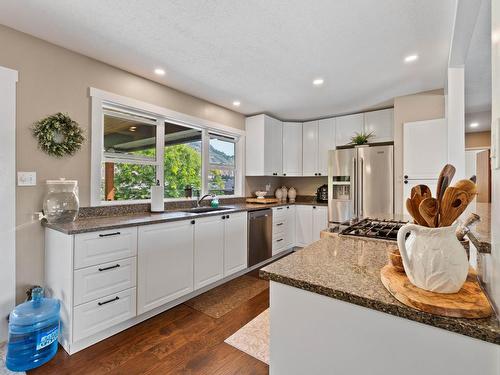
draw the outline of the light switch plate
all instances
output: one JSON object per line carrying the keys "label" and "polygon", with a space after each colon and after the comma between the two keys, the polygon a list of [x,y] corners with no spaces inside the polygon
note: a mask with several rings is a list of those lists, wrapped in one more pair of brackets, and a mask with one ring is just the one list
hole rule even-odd
{"label": "light switch plate", "polygon": [[17,172],[17,182],[18,186],[36,186],[36,172]]}

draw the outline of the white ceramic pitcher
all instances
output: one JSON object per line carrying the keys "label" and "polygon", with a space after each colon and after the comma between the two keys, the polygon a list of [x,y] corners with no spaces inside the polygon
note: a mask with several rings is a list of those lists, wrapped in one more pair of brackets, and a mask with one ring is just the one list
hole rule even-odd
{"label": "white ceramic pitcher", "polygon": [[[398,231],[398,244],[406,273],[411,283],[422,289],[439,293],[456,293],[461,289],[467,277],[469,265],[465,249],[455,236],[456,225],[439,228],[429,228],[413,224],[406,224]],[[411,232],[409,237],[405,240],[407,232]]]}

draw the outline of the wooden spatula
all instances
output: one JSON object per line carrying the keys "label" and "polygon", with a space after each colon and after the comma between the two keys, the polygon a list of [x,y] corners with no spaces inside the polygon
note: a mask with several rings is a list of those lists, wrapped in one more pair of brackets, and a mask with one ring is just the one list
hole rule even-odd
{"label": "wooden spatula", "polygon": [[416,205],[416,200],[415,200],[411,198],[407,198],[406,202],[406,206],[407,210],[412,217],[413,217],[416,224],[424,226],[427,226],[426,222],[422,216],[421,216],[417,206]]}
{"label": "wooden spatula", "polygon": [[422,197],[422,200],[429,197],[432,197],[432,195],[431,191],[428,186],[423,184],[421,184],[414,186],[411,190],[411,197],[418,196]]}
{"label": "wooden spatula", "polygon": [[420,203],[419,210],[420,214],[426,222],[429,227],[435,227],[437,226],[439,210],[439,205],[437,199],[430,197],[425,199]]}
{"label": "wooden spatula", "polygon": [[454,187],[448,187],[444,193],[440,205],[439,227],[449,226],[461,215],[466,208],[468,204],[468,197],[467,193]]}
{"label": "wooden spatula", "polygon": [[436,197],[439,203],[441,202],[442,198],[447,187],[448,187],[452,180],[455,174],[456,170],[454,166],[450,164],[446,164],[443,168],[439,176],[437,186]]}
{"label": "wooden spatula", "polygon": [[463,180],[459,180],[454,186],[454,187],[467,193],[468,197],[468,204],[474,199],[476,194],[477,194],[477,186],[473,181],[464,179]]}

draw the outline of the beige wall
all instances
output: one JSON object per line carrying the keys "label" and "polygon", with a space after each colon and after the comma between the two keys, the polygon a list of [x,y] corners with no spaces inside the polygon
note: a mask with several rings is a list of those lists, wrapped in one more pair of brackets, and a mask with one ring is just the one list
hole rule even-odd
{"label": "beige wall", "polygon": [[466,133],[465,136],[465,147],[466,149],[471,148],[481,148],[490,147],[491,145],[491,132],[489,131],[485,131],[483,132]]}
{"label": "beige wall", "polygon": [[438,90],[430,91],[394,98],[394,139],[395,195],[395,208],[396,212],[402,212],[403,192],[402,180],[403,174],[403,124],[407,122],[435,119],[445,117],[445,104],[444,91],[442,89]]}
{"label": "beige wall", "polygon": [[89,87],[93,87],[140,100],[244,130],[244,119],[242,115],[108,65],[43,41],[0,25],[0,65],[19,71],[17,98],[16,167],[18,171],[35,171],[37,175],[37,187],[17,187],[16,209],[17,219],[16,251],[17,295],[19,299],[23,297],[23,291],[26,286],[43,282],[43,231],[38,221],[33,220],[33,212],[41,210],[45,180],[62,177],[79,180],[81,206],[89,206],[90,194],[89,190],[90,176],[90,142],[86,142],[83,147],[75,156],[56,159],[38,151],[36,143],[30,132],[30,128],[36,120],[59,111],[66,112],[83,127],[88,137],[90,136],[90,110]]}

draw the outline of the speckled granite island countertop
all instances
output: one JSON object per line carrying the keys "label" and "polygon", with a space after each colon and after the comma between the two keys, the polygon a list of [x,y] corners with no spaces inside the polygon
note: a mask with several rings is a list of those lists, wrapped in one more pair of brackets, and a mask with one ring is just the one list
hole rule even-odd
{"label": "speckled granite island countertop", "polygon": [[500,345],[500,325],[496,317],[485,319],[463,319],[443,317],[418,311],[404,305],[395,299],[385,288],[380,279],[380,270],[387,262],[387,247],[393,243],[389,242],[337,236],[324,238],[294,253],[267,266],[260,270],[260,277],[308,291],[418,322]]}

